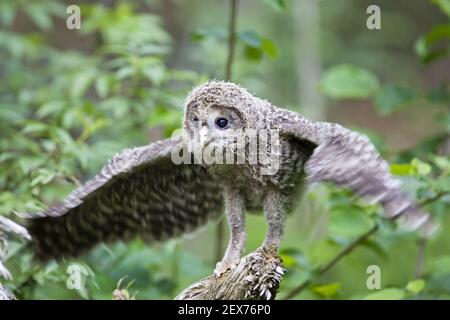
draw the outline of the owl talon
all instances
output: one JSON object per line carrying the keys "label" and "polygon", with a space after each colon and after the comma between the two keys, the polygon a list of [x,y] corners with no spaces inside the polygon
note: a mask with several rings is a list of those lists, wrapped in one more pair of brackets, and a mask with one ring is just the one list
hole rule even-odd
{"label": "owl talon", "polygon": [[221,261],[217,263],[214,270],[214,274],[217,278],[221,277],[221,275],[232,269],[236,267],[239,261],[234,262],[234,261],[229,262],[225,261]]}

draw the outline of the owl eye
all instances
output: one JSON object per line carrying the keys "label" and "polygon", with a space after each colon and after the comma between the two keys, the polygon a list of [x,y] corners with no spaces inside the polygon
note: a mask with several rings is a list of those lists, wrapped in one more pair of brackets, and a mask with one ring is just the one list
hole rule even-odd
{"label": "owl eye", "polygon": [[220,117],[222,118],[217,118],[215,122],[217,126],[218,127],[222,129],[226,128],[229,122],[226,118],[224,118]]}

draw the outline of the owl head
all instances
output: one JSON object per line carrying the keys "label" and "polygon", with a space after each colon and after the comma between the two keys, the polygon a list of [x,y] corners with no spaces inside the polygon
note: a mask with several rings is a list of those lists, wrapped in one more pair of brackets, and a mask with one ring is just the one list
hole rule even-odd
{"label": "owl head", "polygon": [[259,103],[257,98],[250,94],[248,91],[236,84],[222,81],[209,81],[204,84],[193,89],[187,97],[185,104],[185,109],[183,125],[184,132],[188,138],[193,139],[196,134],[199,138],[201,146],[203,147],[213,142],[227,143],[233,141],[236,136],[248,129],[256,129],[257,110],[255,109]]}

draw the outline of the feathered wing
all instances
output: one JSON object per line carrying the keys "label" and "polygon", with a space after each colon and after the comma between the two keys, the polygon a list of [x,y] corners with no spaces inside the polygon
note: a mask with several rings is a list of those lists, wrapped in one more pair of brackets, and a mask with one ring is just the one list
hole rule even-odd
{"label": "feathered wing", "polygon": [[317,145],[311,156],[306,162],[304,168],[307,178],[310,182],[329,181],[339,186],[349,188],[355,193],[372,202],[380,203],[384,210],[384,215],[389,218],[399,218],[401,225],[409,229],[418,229],[423,236],[431,235],[438,227],[433,223],[429,214],[421,211],[417,204],[401,189],[401,182],[391,175],[388,163],[383,160],[373,145],[367,137],[347,129],[337,124],[321,122],[314,123],[298,116],[295,121],[283,121],[279,126],[282,134],[286,134],[301,140],[306,140]]}
{"label": "feathered wing", "polygon": [[125,150],[113,157],[96,176],[72,192],[64,201],[51,207],[31,220],[28,229],[31,235],[38,257],[43,260],[68,256],[75,256],[101,242],[109,242],[117,240],[127,240],[139,234],[145,241],[159,241],[175,237],[194,230],[222,213],[222,196],[220,185],[201,166],[185,164],[176,165],[171,160],[171,152],[180,147],[181,139],[167,139],[146,146]]}

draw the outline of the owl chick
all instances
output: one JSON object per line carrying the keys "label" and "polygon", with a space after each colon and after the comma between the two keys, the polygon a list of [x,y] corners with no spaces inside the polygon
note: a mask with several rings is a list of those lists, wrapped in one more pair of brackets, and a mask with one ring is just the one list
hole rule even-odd
{"label": "owl chick", "polygon": [[[400,218],[403,225],[412,229],[419,228],[424,235],[429,235],[435,228],[428,214],[421,211],[414,202],[402,191],[400,182],[391,176],[388,165],[380,156],[367,138],[336,124],[309,121],[297,113],[275,107],[265,100],[259,99],[240,86],[229,82],[209,81],[193,90],[186,98],[182,135],[133,149],[126,149],[112,158],[97,175],[75,190],[64,200],[45,211],[34,215],[29,224],[29,229],[38,256],[43,260],[78,255],[100,242],[109,242],[120,239],[128,240],[138,235],[148,242],[162,241],[193,231],[210,220],[219,218],[224,210],[230,227],[229,243],[223,258],[216,266],[215,273],[219,276],[238,262],[246,241],[245,212],[262,209],[268,224],[268,231],[262,246],[266,248],[278,248],[282,238],[286,217],[294,201],[300,197],[305,185],[321,181],[328,181],[347,188],[366,199],[381,204],[385,217]],[[207,148],[210,156],[208,161],[204,156]],[[225,160],[217,161],[225,153]]]}

